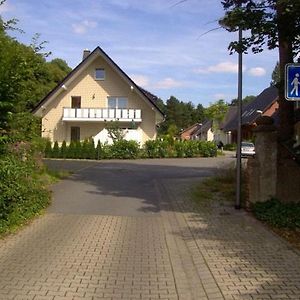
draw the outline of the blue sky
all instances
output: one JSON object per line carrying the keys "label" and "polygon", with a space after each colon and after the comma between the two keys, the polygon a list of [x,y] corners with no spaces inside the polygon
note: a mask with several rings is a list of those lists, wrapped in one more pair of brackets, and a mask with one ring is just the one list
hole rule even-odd
{"label": "blue sky", "polygon": [[[0,14],[4,19],[15,18],[19,20],[19,27],[23,29],[26,33],[21,35],[14,33],[19,41],[29,44],[35,33],[41,33],[41,41],[45,40],[49,42],[45,49],[52,52],[51,59],[57,57],[64,59],[71,67],[75,67],[81,60],[83,48],[92,50],[99,46],[138,84],[153,93],[165,100],[172,95],[183,101],[191,101],[196,105],[200,103],[206,106],[219,99],[229,101],[237,96],[237,54],[229,55],[227,48],[230,41],[236,38],[236,34],[220,29],[203,34],[212,29],[218,27],[217,20],[224,15],[220,0],[187,0],[175,5],[179,0],[31,0],[7,0],[5,4],[0,7]],[[260,54],[249,54],[244,56],[244,67],[243,96],[250,95],[258,95],[264,88],[268,87],[271,80],[271,75],[278,58],[277,51],[266,51]]]}

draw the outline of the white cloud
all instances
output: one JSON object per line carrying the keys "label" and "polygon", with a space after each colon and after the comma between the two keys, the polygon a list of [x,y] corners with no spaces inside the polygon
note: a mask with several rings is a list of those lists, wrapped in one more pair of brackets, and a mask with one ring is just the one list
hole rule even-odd
{"label": "white cloud", "polygon": [[149,85],[149,78],[147,76],[141,75],[132,75],[130,76],[133,81],[139,86],[144,87],[148,87]]}
{"label": "white cloud", "polygon": [[[196,74],[197,73],[203,74],[214,73],[235,73],[235,75],[238,71],[238,64],[227,61],[228,62],[222,62],[218,64],[204,68],[199,68],[194,70]],[[245,65],[243,68],[243,71],[247,70],[246,69]]]}
{"label": "white cloud", "polygon": [[166,78],[158,82],[154,85],[154,88],[159,89],[169,89],[184,86],[184,83],[171,78]]}
{"label": "white cloud", "polygon": [[72,24],[73,31],[78,34],[82,34],[86,33],[88,29],[95,28],[97,26],[97,22],[85,20],[81,22],[76,24]]}
{"label": "white cloud", "polygon": [[250,75],[256,77],[260,77],[266,75],[266,70],[264,68],[260,67],[256,67],[254,68],[250,68],[248,72]]}

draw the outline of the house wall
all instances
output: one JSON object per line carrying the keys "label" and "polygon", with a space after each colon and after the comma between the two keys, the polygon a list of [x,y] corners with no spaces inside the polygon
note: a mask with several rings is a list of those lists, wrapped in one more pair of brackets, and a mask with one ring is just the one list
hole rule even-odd
{"label": "house wall", "polygon": [[191,138],[191,133],[195,130],[197,126],[194,126],[190,128],[181,133],[180,137],[181,137],[182,140],[190,140]]}
{"label": "house wall", "polygon": [[[63,107],[71,107],[71,96],[81,96],[81,108],[105,108],[108,106],[107,101],[107,96],[120,96],[128,98],[128,108],[142,109],[142,123],[136,124],[141,131],[142,143],[149,139],[155,139],[156,135],[156,113],[146,101],[140,96],[136,90],[132,90],[128,84],[103,58],[98,57],[88,66],[82,70],[81,74],[74,79],[70,84],[66,84],[67,90],[61,89],[61,92],[52,102],[48,103],[46,108],[43,112],[42,123],[42,136],[49,138],[52,142],[57,141],[61,144],[64,140],[70,143],[70,130],[71,126],[80,126],[82,140],[95,135],[104,128],[104,122],[70,122],[62,121],[63,111]],[[95,80],[94,77],[95,68],[105,68],[105,80]]]}
{"label": "house wall", "polygon": [[269,108],[264,111],[262,115],[265,116],[269,116],[271,117],[276,111],[279,107],[279,104],[277,100],[276,102],[272,103],[272,104]]}

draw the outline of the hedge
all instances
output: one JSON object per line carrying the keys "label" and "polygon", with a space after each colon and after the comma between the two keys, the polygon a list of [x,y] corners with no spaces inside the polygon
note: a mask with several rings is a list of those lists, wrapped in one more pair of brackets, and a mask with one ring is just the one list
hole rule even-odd
{"label": "hedge", "polygon": [[141,149],[136,141],[128,141],[123,139],[115,141],[112,145],[98,143],[96,147],[95,146],[93,140],[89,139],[82,142],[71,142],[68,146],[65,141],[64,141],[60,147],[56,141],[52,147],[50,141],[47,142],[45,149],[45,158],[61,158],[84,159],[126,159],[149,158],[173,158],[196,157],[213,157],[217,155],[217,148],[215,142],[197,141],[192,140],[190,141],[186,141],[161,139],[151,140],[147,141]]}

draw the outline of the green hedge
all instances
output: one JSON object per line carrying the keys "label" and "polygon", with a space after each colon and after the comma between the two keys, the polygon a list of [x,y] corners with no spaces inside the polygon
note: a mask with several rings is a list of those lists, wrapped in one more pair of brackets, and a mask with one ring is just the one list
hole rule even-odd
{"label": "green hedge", "polygon": [[67,146],[65,140],[59,148],[57,141],[52,147],[50,142],[48,140],[45,150],[45,157],[50,158],[62,158],[85,159],[125,159],[148,158],[173,158],[196,157],[213,157],[217,155],[217,148],[215,142],[197,141],[186,141],[161,139],[151,140],[146,142],[143,148],[140,148],[138,143],[134,141],[128,141],[123,139],[114,142],[112,145],[98,143],[96,147],[95,146],[93,140],[86,140],[82,142],[72,142]]}
{"label": "green hedge", "polygon": [[[47,206],[50,200],[50,194],[42,182],[40,175],[42,171],[41,167],[37,161],[29,154],[29,149],[21,149],[13,150],[14,153],[7,153],[1,157],[0,162],[0,233],[2,233],[23,223],[37,214],[44,208]],[[26,148],[28,144],[25,144],[21,146]],[[17,144],[15,147],[20,148]]]}

